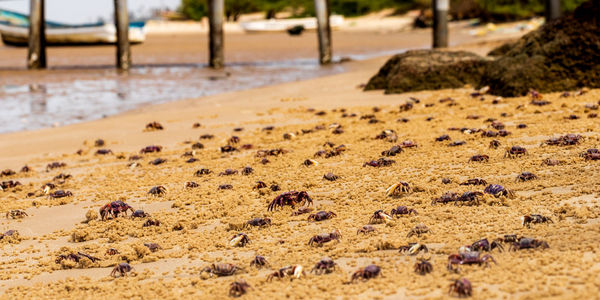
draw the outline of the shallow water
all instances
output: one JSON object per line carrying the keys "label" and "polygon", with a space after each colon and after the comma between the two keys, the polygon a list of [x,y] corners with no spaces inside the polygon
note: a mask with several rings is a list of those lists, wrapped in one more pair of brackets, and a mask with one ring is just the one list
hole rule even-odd
{"label": "shallow water", "polygon": [[[127,74],[120,74],[111,67],[100,67],[92,69],[59,69],[40,76],[26,76],[15,79],[21,84],[5,84],[0,87],[0,102],[3,108],[0,120],[0,133],[59,126],[97,119],[127,111],[148,104],[154,104],[190,98],[196,98],[221,93],[249,89],[263,86],[308,79],[344,72],[347,68],[339,62],[329,66],[320,66],[316,59],[295,59],[283,61],[240,63],[228,64],[224,71],[214,71],[201,64],[154,64],[136,66]],[[344,56],[353,60],[361,60],[403,51],[403,50]]]}

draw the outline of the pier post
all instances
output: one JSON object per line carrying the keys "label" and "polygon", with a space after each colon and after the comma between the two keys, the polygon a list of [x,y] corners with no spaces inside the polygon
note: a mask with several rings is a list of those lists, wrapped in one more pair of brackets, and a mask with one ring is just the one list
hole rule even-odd
{"label": "pier post", "polygon": [[209,67],[216,69],[220,69],[224,67],[224,41],[223,34],[224,12],[224,0],[208,0],[209,11],[208,15],[209,19]]}
{"label": "pier post", "polygon": [[545,14],[546,22],[559,18],[561,15],[560,0],[545,0]]}
{"label": "pier post", "polygon": [[433,16],[433,48],[443,48],[448,47],[448,20],[449,0],[432,0]]}
{"label": "pier post", "polygon": [[47,67],[46,56],[45,22],[44,0],[30,0],[30,13],[29,26],[28,49],[28,54],[27,63],[28,69],[43,69]]}
{"label": "pier post", "polygon": [[329,0],[315,0],[315,10],[317,21],[318,28],[317,28],[319,48],[319,58],[320,64],[327,64],[331,63],[332,59],[331,29],[330,25],[330,21]]}
{"label": "pier post", "polygon": [[115,23],[117,39],[116,44],[117,51],[116,52],[116,63],[117,69],[122,70],[129,70],[131,63],[131,57],[129,39],[129,19],[127,5],[127,0],[114,0],[115,18]]}

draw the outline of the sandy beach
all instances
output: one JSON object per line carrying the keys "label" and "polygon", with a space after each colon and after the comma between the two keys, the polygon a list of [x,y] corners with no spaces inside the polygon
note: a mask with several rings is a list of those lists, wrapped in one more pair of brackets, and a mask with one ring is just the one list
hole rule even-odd
{"label": "sandy beach", "polygon": [[[231,282],[243,279],[252,287],[242,298],[343,299],[447,299],[450,282],[463,276],[472,282],[474,299],[537,299],[594,298],[600,291],[598,245],[600,237],[597,182],[598,162],[579,155],[588,149],[598,147],[597,119],[587,117],[597,109],[600,89],[562,98],[560,93],[542,95],[550,104],[536,107],[529,97],[500,98],[490,95],[471,97],[472,88],[385,95],[381,91],[363,92],[361,88],[389,57],[346,63],[344,73],[307,80],[144,107],[103,119],[59,127],[0,135],[0,167],[17,171],[0,179],[18,181],[23,184],[0,192],[0,212],[22,209],[28,216],[0,220],[3,231],[18,230],[18,234],[1,238],[0,289],[3,298],[186,298],[227,299]],[[491,266],[462,265],[458,273],[446,270],[449,255],[481,238],[492,240],[513,234],[547,242],[550,248],[509,251],[512,243],[503,243],[505,251],[493,250]],[[446,192],[483,191],[486,185],[460,185],[475,177],[514,191],[514,197],[482,195],[478,205],[431,204]],[[290,191],[306,191],[313,201],[312,212],[331,211],[338,215],[325,221],[307,221],[308,214],[293,216],[290,205],[268,211],[267,207],[278,195]],[[205,54],[173,55],[173,61],[164,62],[171,50],[192,53],[184,47],[207,48],[191,42],[170,50],[163,42],[134,49],[134,62],[152,64],[158,49],[166,49],[160,63],[186,63],[205,60]],[[250,57],[272,59],[259,46],[267,36],[242,36],[231,39],[231,61],[244,62]],[[100,220],[97,213],[102,206],[118,199],[151,215],[133,220],[128,217]],[[378,210],[389,211],[404,204],[419,214],[401,215],[374,225],[375,232],[356,234]],[[58,70],[39,72],[39,76],[50,76],[82,61],[69,59],[70,48],[50,51],[51,62]],[[233,276],[211,277],[201,270],[214,263],[231,263],[245,269]],[[316,42],[308,34],[293,43],[272,44],[295,49],[294,55],[312,56]],[[89,64],[110,65],[112,48],[84,48]],[[296,279],[284,278],[267,281],[268,275],[288,265],[303,265],[306,274]],[[381,266],[381,275],[366,281],[349,282],[354,272],[370,264]],[[484,54],[501,42],[472,39],[458,47]],[[391,166],[371,167],[364,163],[382,158],[382,152],[404,142],[403,151],[389,157]],[[570,146],[542,145],[546,140],[568,134],[581,134],[580,143]],[[307,245],[311,237],[338,229],[342,239],[317,246]],[[338,265],[332,273],[319,275],[309,271],[324,257],[331,257]],[[361,49],[356,35],[340,33],[337,46],[343,49]],[[412,268],[419,257],[429,258],[434,270],[428,275],[417,275]],[[359,36],[386,50],[395,34]],[[522,226],[521,217],[537,213],[551,218],[553,222]],[[429,252],[411,256],[398,248],[416,242],[427,245]],[[111,278],[112,268],[125,261],[135,269],[125,277]],[[386,188],[401,181],[408,183],[409,189],[394,197],[386,195]],[[510,134],[504,137],[485,137],[477,129],[497,131],[500,127],[499,121]],[[244,227],[245,222],[258,217],[271,219],[270,227]],[[42,189],[47,182],[57,186],[48,192],[69,191],[73,196],[49,197]],[[83,257],[78,262],[58,257],[79,252],[101,259],[93,262]],[[230,241],[239,232],[246,233],[251,243],[239,248]],[[394,42],[393,47],[411,47],[410,33],[396,33],[404,38]],[[270,264],[261,269],[249,265],[256,255],[264,256]],[[528,153],[512,157],[505,152],[512,146],[524,146]],[[420,223],[431,230],[416,237],[407,234]],[[160,144],[162,152],[140,154],[140,148]],[[17,68],[21,65],[0,54],[0,65]],[[332,151],[342,144],[346,150],[327,158],[317,151]],[[146,124],[156,120],[165,130],[145,131]],[[521,172],[531,172],[538,178],[528,181],[516,180]],[[166,188],[164,195],[148,195],[150,189],[160,185]],[[375,138],[385,130],[393,130],[398,138]],[[471,157],[478,154],[489,156],[489,161],[471,162]],[[21,56],[20,49],[2,49],[14,58]],[[289,59],[287,50],[277,51],[279,60]],[[64,167],[47,169],[51,162],[64,162]],[[330,172],[339,177],[333,182],[322,177]],[[4,70],[17,78],[26,71]],[[500,142],[498,149],[488,147],[493,138]],[[559,161],[552,167],[542,162],[548,158]],[[161,247],[153,253],[146,244],[155,243]],[[221,151],[228,143],[238,150],[230,152]],[[110,155],[95,154],[99,149],[111,149]],[[420,42],[429,43],[427,36],[417,32]],[[159,225],[143,226],[149,220],[159,220]],[[102,147],[93,145],[98,138],[106,142]],[[265,156],[262,150],[283,149]],[[265,183],[267,188],[256,188],[257,180]],[[451,140],[435,141],[445,133]],[[158,158],[167,160],[157,165],[150,164]],[[186,182],[196,182],[198,187],[186,187]],[[254,172],[241,174],[246,165]],[[33,171],[19,172],[27,164]],[[448,146],[462,140],[465,145]],[[307,158],[318,163],[305,165]],[[238,171],[226,176],[226,169]]]}

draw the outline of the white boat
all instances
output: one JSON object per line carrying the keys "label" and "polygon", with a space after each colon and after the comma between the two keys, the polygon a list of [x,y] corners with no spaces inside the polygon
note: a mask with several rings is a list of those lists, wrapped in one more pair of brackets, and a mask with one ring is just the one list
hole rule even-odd
{"label": "white boat", "polygon": [[[302,26],[306,30],[313,30],[317,28],[317,19],[313,17],[313,18],[282,19],[274,19],[254,21],[245,22],[241,22],[240,25],[247,33],[269,32],[283,32],[298,26]],[[339,28],[344,22],[344,16],[332,15],[330,18],[330,27],[333,29]]]}
{"label": "white boat", "polygon": [[[77,25],[70,25],[53,22],[46,22],[46,43],[49,45],[81,45],[104,44],[112,44],[116,43],[116,26],[113,24],[98,23]],[[0,33],[3,43],[7,45],[18,46],[27,46],[29,29],[28,26],[28,17],[22,14],[6,11],[0,11]],[[131,44],[142,43],[145,39],[145,22],[131,22],[129,29],[129,38]]]}

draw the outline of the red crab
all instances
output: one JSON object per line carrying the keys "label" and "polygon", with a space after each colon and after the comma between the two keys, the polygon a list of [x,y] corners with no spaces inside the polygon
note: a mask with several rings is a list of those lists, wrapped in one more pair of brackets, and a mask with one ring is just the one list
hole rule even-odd
{"label": "red crab", "polygon": [[317,221],[321,221],[325,220],[330,219],[337,216],[334,212],[330,211],[328,212],[324,211],[320,211],[316,213],[308,216],[308,221],[312,220]]}
{"label": "red crab", "polygon": [[355,282],[357,280],[361,280],[365,281],[376,277],[381,274],[381,269],[379,266],[375,265],[372,264],[358,270],[358,271],[354,272],[351,278],[351,282]]}
{"label": "red crab", "polygon": [[487,268],[489,265],[489,261],[490,261],[496,264],[496,262],[492,256],[488,254],[484,255],[485,256],[480,256],[480,252],[476,251],[471,251],[458,254],[453,254],[448,257],[448,267],[447,265],[448,270],[458,272],[458,266],[455,270],[454,267],[456,265],[465,265],[476,264],[480,265],[484,264]]}
{"label": "red crab", "polygon": [[311,238],[307,244],[313,246],[311,245],[317,244],[315,245],[320,246],[325,243],[335,240],[338,242],[342,236],[340,231],[336,229],[333,232],[316,235]]}
{"label": "red crab", "polygon": [[119,201],[114,201],[107,204],[100,208],[100,213],[102,221],[103,220],[108,219],[109,215],[116,219],[120,213],[124,213],[126,215],[127,215],[127,211],[130,210],[134,213],[135,213],[134,209],[129,205],[123,202],[124,201],[117,200]]}

